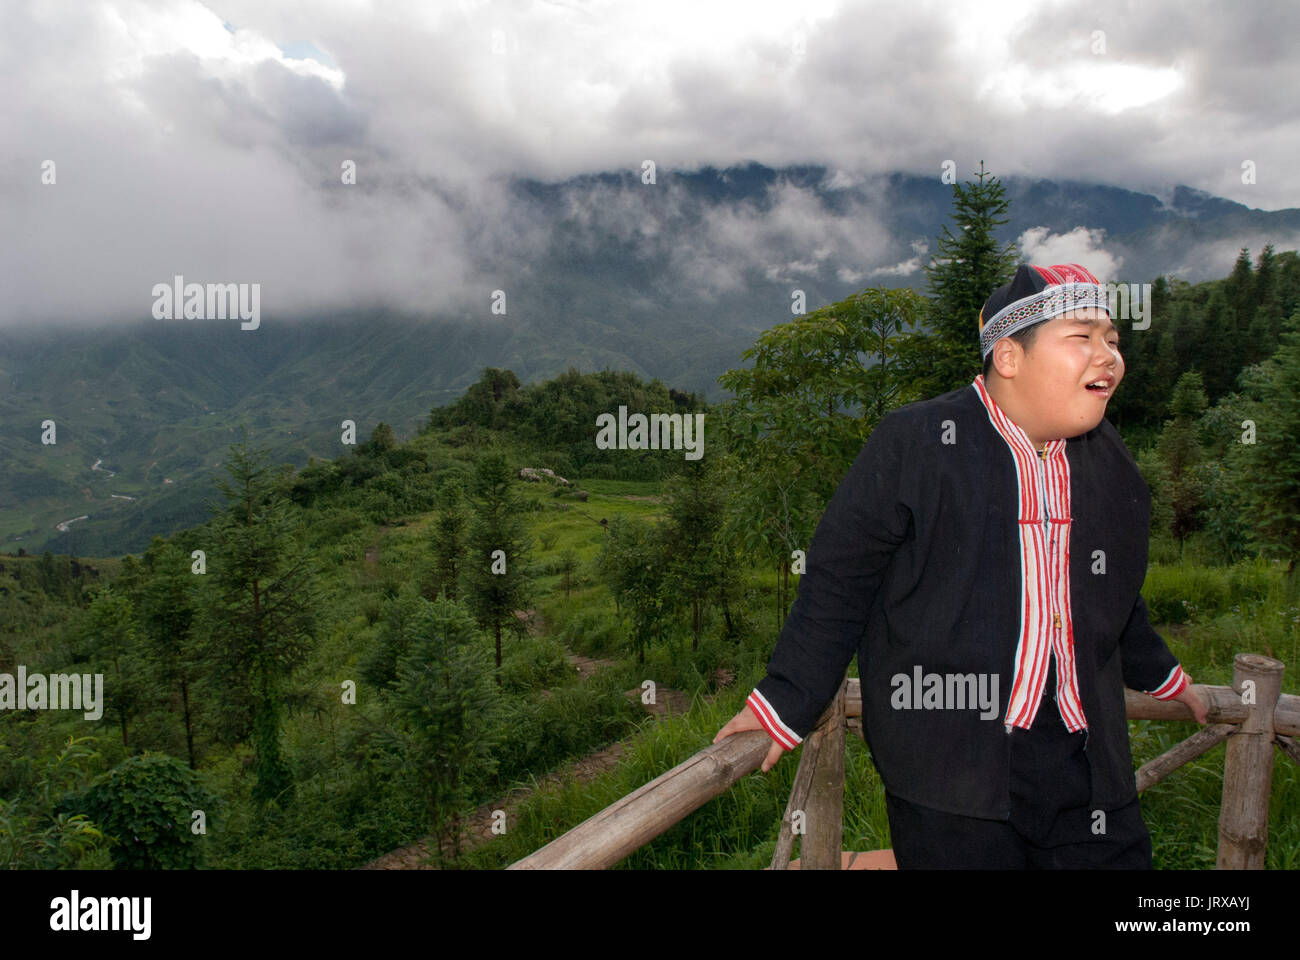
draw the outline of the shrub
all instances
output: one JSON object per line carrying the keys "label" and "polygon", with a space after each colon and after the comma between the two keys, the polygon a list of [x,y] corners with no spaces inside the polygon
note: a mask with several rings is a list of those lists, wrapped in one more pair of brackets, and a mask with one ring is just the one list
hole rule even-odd
{"label": "shrub", "polygon": [[220,800],[200,785],[194,772],[172,756],[151,751],[127,759],[99,777],[73,802],[117,842],[111,853],[115,867],[129,869],[193,869],[203,862],[199,836],[191,831],[192,814],[201,809],[210,820]]}
{"label": "shrub", "polygon": [[514,693],[561,685],[573,671],[565,655],[563,646],[553,638],[525,637],[510,645],[503,658],[501,677],[503,688]]}

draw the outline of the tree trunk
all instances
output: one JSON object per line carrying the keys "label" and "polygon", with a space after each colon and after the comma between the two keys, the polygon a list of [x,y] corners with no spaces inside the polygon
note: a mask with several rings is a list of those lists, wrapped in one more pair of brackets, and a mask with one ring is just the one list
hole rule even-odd
{"label": "tree trunk", "polygon": [[496,679],[499,690],[502,685],[501,671],[502,663],[501,631],[501,624],[498,619],[495,624],[495,647],[496,669]]}
{"label": "tree trunk", "polygon": [[781,590],[780,567],[778,566],[776,581],[776,588],[775,595],[776,603],[776,627],[778,634],[782,628],[781,612]]}
{"label": "tree trunk", "polygon": [[182,679],[181,688],[186,738],[189,760],[189,765],[192,770],[197,770],[194,748],[194,743],[191,712],[188,696],[188,682]]}

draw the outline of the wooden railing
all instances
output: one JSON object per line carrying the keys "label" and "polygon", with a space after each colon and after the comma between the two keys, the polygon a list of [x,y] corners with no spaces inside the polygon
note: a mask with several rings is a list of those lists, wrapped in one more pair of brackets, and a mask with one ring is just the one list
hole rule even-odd
{"label": "wooden railing", "polygon": [[[1227,740],[1220,818],[1217,865],[1218,869],[1260,869],[1264,868],[1274,743],[1291,759],[1300,764],[1300,696],[1280,694],[1284,664],[1271,658],[1246,653],[1235,655],[1233,687],[1195,685],[1208,709],[1207,724],[1194,735],[1143,766],[1135,773],[1139,793],[1218,743]],[[672,827],[761,765],[772,741],[764,731],[746,731],[712,744],[513,865],[508,869],[605,869]],[[843,791],[846,732],[862,737],[860,681],[847,678],[816,728],[803,741],[799,765],[774,853],[773,869],[788,867],[796,832],[802,833],[801,866],[805,869],[839,869],[841,865]],[[1126,689],[1127,718],[1195,722],[1190,709],[1179,701],[1161,701]]]}

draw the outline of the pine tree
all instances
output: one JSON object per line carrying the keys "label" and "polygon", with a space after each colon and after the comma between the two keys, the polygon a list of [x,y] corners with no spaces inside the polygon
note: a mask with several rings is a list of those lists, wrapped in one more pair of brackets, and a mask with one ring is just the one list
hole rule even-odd
{"label": "pine tree", "polygon": [[722,538],[725,519],[725,489],[712,460],[703,457],[700,461],[687,461],[682,474],[671,479],[666,485],[667,528],[664,532],[670,569],[683,601],[691,610],[692,649],[697,649],[707,601],[716,593],[730,566]]}
{"label": "pine tree", "polygon": [[397,447],[397,440],[390,426],[386,423],[380,422],[374,429],[367,443],[359,446],[355,452],[356,455],[380,456]]}
{"label": "pine tree", "polygon": [[440,509],[435,523],[432,547],[434,556],[434,574],[438,588],[448,599],[457,600],[459,575],[466,550],[466,530],[469,518],[464,506],[462,489],[456,481],[452,480],[445,483],[439,493]]}
{"label": "pine tree", "polygon": [[1278,273],[1273,245],[1269,243],[1261,251],[1256,262],[1253,292],[1254,313],[1248,333],[1246,362],[1251,364],[1259,362],[1276,350],[1283,326],[1284,314],[1278,294]]}
{"label": "pine tree", "polygon": [[139,627],[134,604],[124,592],[107,585],[97,589],[83,619],[82,636],[97,672],[105,675],[103,708],[104,718],[115,717],[120,727],[123,747],[130,749],[129,722],[140,710],[145,700],[145,687],[138,643]]}
{"label": "pine tree", "polygon": [[565,593],[566,600],[570,598],[572,586],[579,566],[577,553],[571,548],[567,548],[560,553],[558,571],[561,576],[561,586]]}
{"label": "pine tree", "polygon": [[1172,534],[1182,547],[1190,533],[1199,528],[1198,512],[1204,501],[1204,491],[1195,469],[1202,458],[1198,436],[1200,419],[1207,406],[1201,374],[1193,371],[1182,375],[1175,385],[1170,405],[1173,418],[1166,426],[1158,445],[1160,455],[1166,467],[1169,484],[1168,498],[1173,511]]}
{"label": "pine tree", "polygon": [[199,612],[196,587],[197,575],[193,573],[191,559],[176,545],[155,536],[144,557],[148,578],[143,585],[140,617],[142,629],[141,646],[160,688],[179,696],[179,716],[184,728],[189,767],[197,770],[194,721],[196,702],[193,695],[204,668],[197,627]]}
{"label": "pine tree", "polygon": [[954,233],[944,224],[935,255],[926,267],[932,307],[931,318],[933,332],[945,354],[930,378],[930,389],[938,394],[969,384],[982,365],[977,321],[983,304],[996,288],[1008,282],[1014,274],[1017,256],[1014,244],[999,244],[994,237],[995,228],[1008,222],[1009,201],[999,180],[986,172],[982,161],[976,179],[953,185]]}
{"label": "pine tree", "polygon": [[280,754],[279,739],[284,687],[293,669],[305,660],[313,639],[316,600],[307,559],[298,546],[299,523],[286,495],[287,474],[269,470],[265,451],[248,451],[246,432],[242,430],[239,444],[231,446],[225,467],[230,479],[216,481],[227,505],[212,523],[217,540],[208,569],[216,593],[210,615],[215,628],[214,641],[230,683],[250,699],[257,781],[252,794],[259,803],[280,799],[293,789],[290,773]]}
{"label": "pine tree", "polygon": [[475,506],[469,539],[469,557],[466,570],[470,604],[480,625],[494,634],[498,685],[502,660],[502,630],[508,627],[521,631],[525,628],[513,612],[527,608],[534,575],[528,560],[531,543],[521,512],[523,505],[511,489],[511,473],[503,454],[491,453],[483,456],[476,466],[474,485]]}
{"label": "pine tree", "polygon": [[1247,514],[1253,523],[1253,539],[1258,549],[1287,560],[1287,575],[1297,577],[1297,558],[1300,554],[1300,311],[1286,320],[1281,338],[1282,344],[1270,359],[1243,372],[1242,380],[1259,399],[1252,416],[1257,431],[1255,444],[1244,446],[1244,469],[1250,481],[1245,487],[1248,504]]}
{"label": "pine tree", "polygon": [[1254,311],[1254,276],[1248,249],[1244,247],[1240,249],[1232,271],[1224,284],[1226,295],[1234,311],[1235,321],[1234,328],[1238,333],[1247,330]]}
{"label": "pine tree", "polygon": [[502,729],[500,695],[491,680],[492,669],[469,614],[461,605],[441,598],[433,603],[418,597],[417,610],[408,627],[408,652],[399,660],[390,703],[398,721],[395,731],[384,735],[389,742],[385,766],[405,777],[420,799],[442,852],[449,839],[453,858],[459,855],[459,811],[473,795],[473,788],[487,779],[497,766],[491,754]]}

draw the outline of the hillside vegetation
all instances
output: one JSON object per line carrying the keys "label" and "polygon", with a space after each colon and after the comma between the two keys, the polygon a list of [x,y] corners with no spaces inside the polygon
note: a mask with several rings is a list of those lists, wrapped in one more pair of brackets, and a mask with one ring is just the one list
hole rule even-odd
{"label": "hillside vegetation", "polygon": [[[900,405],[960,385],[935,381],[961,347],[944,341],[936,302],[909,290],[869,289],[766,331],[722,379],[734,398],[720,405],[625,372],[577,372],[526,386],[509,370],[486,369],[458,401],[432,410],[426,425],[404,442],[382,421],[346,455],[295,467],[269,463],[254,425],[228,447],[208,518],[121,559],[0,554],[0,674],[103,674],[101,716],[37,708],[0,710],[0,865],[43,868],[351,868],[430,835],[441,866],[503,867],[707,745],[760,678],[797,586],[791,554],[807,546],[826,502],[879,418]],[[1266,251],[1224,280],[1194,286],[1160,283],[1151,337],[1134,331],[1115,416],[1152,490],[1151,566],[1143,592],[1157,628],[1198,683],[1228,684],[1234,652],[1255,651],[1287,662],[1285,692],[1300,693],[1300,268],[1295,254]],[[752,776],[622,864],[629,867],[738,868],[766,863],[796,765],[789,758],[767,774]],[[1143,797],[1159,868],[1212,867],[1224,752],[1221,745]],[[618,739],[627,749],[620,765],[594,781],[535,790],[489,842],[462,850],[461,820],[477,807]],[[681,449],[597,448],[597,417],[635,412],[704,417],[704,457],[690,460]],[[862,744],[850,741],[844,840],[850,850],[889,846],[881,787]],[[1268,866],[1295,867],[1300,844],[1300,773],[1280,758],[1273,779]],[[1178,724],[1131,723],[1135,762],[1151,759],[1186,734]],[[662,717],[642,703],[648,680],[661,700],[680,693],[690,711]],[[574,658],[609,662],[585,676]]]}

